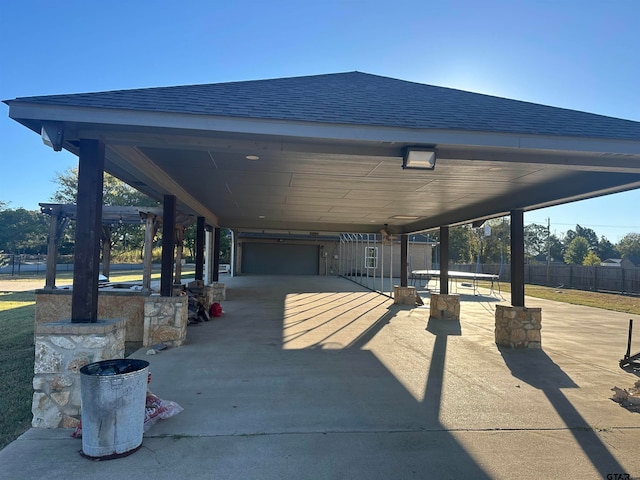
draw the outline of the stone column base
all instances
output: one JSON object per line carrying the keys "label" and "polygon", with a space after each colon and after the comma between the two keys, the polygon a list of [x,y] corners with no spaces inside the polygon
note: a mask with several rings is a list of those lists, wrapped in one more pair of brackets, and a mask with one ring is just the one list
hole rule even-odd
{"label": "stone column base", "polygon": [[495,315],[495,343],[499,346],[514,348],[541,348],[541,308],[533,308],[497,305]]}
{"label": "stone column base", "polygon": [[436,319],[459,320],[460,314],[460,296],[457,294],[448,294],[430,293],[430,319]]}
{"label": "stone column base", "polygon": [[226,283],[213,283],[210,285],[211,291],[211,303],[220,302],[226,299]]}
{"label": "stone column base", "polygon": [[203,288],[203,296],[202,294],[203,300],[201,301],[209,313],[210,309],[210,308],[213,302],[214,290],[212,286],[210,285],[205,285]]}
{"label": "stone column base", "polygon": [[394,285],[394,304],[409,305],[416,305],[416,291],[415,287],[411,286],[403,287]]}
{"label": "stone column base", "polygon": [[161,343],[174,347],[182,345],[186,339],[188,318],[188,296],[182,296],[166,297],[158,296],[151,296],[146,299],[144,307],[144,323],[143,346],[146,347]]}
{"label": "stone column base", "polygon": [[[144,315],[143,310],[145,298],[149,295],[143,292],[126,290],[119,291],[101,290],[98,297],[98,318],[106,319],[111,318],[124,318],[126,322],[126,333],[125,342],[142,342],[144,322]],[[36,310],[35,319],[36,323],[44,323],[62,321],[71,317],[71,308],[72,290],[52,290],[38,289],[36,293]]]}
{"label": "stone column base", "polygon": [[101,320],[95,323],[72,323],[68,320],[35,325],[35,352],[32,411],[33,415],[32,426],[38,428],[73,428],[79,423],[81,404],[80,379],[80,368],[94,362],[124,357],[125,345],[125,318],[112,320]]}

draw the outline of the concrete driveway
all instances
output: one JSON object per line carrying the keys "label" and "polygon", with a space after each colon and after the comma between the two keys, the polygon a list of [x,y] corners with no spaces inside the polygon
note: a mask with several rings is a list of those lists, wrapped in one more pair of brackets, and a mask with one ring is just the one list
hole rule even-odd
{"label": "concrete driveway", "polygon": [[0,478],[147,478],[310,479],[471,478],[606,478],[610,473],[640,477],[640,416],[611,401],[612,386],[631,387],[637,378],[619,369],[617,363],[626,348],[628,315],[527,298],[528,306],[543,307],[542,351],[503,351],[493,343],[495,297],[462,295],[461,322],[429,321],[428,307],[404,308],[347,280],[329,277],[228,276],[223,318],[189,327],[187,345],[148,357],[142,349],[133,355],[151,362],[151,390],[160,397],[178,402],[185,410],[177,416],[159,423],[146,433],[142,449],[127,458],[94,462],[80,456],[81,441],[70,438],[67,430],[31,430],[0,452]]}

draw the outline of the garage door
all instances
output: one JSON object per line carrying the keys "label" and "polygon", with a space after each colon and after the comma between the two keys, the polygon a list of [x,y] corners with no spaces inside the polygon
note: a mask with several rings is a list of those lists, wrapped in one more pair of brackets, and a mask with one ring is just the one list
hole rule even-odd
{"label": "garage door", "polygon": [[295,275],[319,275],[319,247],[314,245],[271,244],[250,243],[242,243],[242,272],[252,274],[272,274]]}

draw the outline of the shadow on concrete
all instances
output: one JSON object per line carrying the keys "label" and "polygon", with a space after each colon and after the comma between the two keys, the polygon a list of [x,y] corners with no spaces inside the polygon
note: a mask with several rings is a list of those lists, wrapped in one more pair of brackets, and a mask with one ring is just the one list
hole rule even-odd
{"label": "shadow on concrete", "polygon": [[412,309],[415,307],[407,306],[393,305],[388,307],[388,311],[377,320],[369,327],[357,336],[351,343],[347,345],[346,349],[354,349],[358,350],[364,348],[385,326],[389,324],[399,311]]}
{"label": "shadow on concrete", "polygon": [[460,294],[460,298],[461,302],[470,303],[500,303],[505,301],[505,298],[500,296],[490,295],[477,294],[479,295],[465,294]]}
{"label": "shadow on concrete", "polygon": [[544,351],[535,349],[517,350],[505,348],[498,348],[513,376],[542,391],[565,424],[593,466],[600,474],[603,479],[613,472],[624,472],[625,470],[615,458],[593,428],[588,423],[563,393],[561,389],[580,388]]}
{"label": "shadow on concrete", "polygon": [[428,370],[423,404],[428,416],[435,418],[439,417],[443,389],[448,337],[461,335],[461,327],[459,321],[453,320],[433,319],[429,318],[426,329],[430,333],[435,336],[435,341]]}
{"label": "shadow on concrete", "polygon": [[[314,431],[357,434],[364,432],[392,435],[421,435],[413,445],[405,447],[408,453],[419,454],[422,473],[439,478],[490,478],[439,420],[448,336],[461,334],[460,323],[448,321],[430,321],[427,330],[436,337],[429,368],[424,374],[427,378],[426,390],[423,401],[418,401],[367,346],[385,327],[393,324],[399,313],[413,311],[413,307],[393,304],[391,300],[369,292],[363,287],[348,281],[339,281],[340,288],[319,295],[309,290],[318,290],[317,280],[311,289],[300,281],[277,293],[282,307],[281,317],[282,346],[290,349],[273,350],[262,356],[258,351],[253,351],[253,359],[243,361],[245,371],[234,374],[234,378],[250,377],[246,392],[225,401],[236,406],[212,421],[236,423],[227,416],[252,409],[244,399],[252,396],[263,397],[263,404],[255,407],[255,425],[261,432]],[[381,469],[396,477],[403,471],[401,456],[391,457],[381,451],[376,457],[387,457]],[[327,347],[327,342],[349,329],[353,339],[339,348]],[[306,334],[309,338],[304,348],[294,349],[288,344]],[[288,327],[304,327],[306,322],[310,325],[292,335],[285,334]],[[230,290],[229,298],[245,297],[246,293]],[[217,376],[216,385],[224,391],[224,379]],[[254,291],[252,299],[257,300],[262,294]],[[238,394],[237,386],[226,391]],[[354,454],[360,448],[353,443]],[[212,404],[218,404],[218,399],[212,398]],[[274,378],[273,368],[279,373]],[[299,298],[291,294],[303,294]]]}

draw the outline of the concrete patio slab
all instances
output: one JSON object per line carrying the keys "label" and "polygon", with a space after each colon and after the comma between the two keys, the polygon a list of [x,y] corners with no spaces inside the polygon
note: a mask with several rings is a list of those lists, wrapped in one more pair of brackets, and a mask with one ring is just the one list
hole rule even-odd
{"label": "concrete patio slab", "polygon": [[227,295],[222,318],[189,327],[187,345],[150,355],[141,349],[133,355],[151,362],[151,390],[162,398],[177,401],[185,410],[176,417],[156,423],[145,435],[142,449],[125,459],[97,462],[80,457],[81,441],[69,438],[70,430],[30,430],[0,452],[0,478],[44,478],[53,479],[130,477],[135,478],[525,478],[606,478],[608,474],[622,473],[640,478],[640,460],[636,448],[640,440],[640,414],[630,412],[611,400],[612,386],[631,387],[637,378],[617,368],[626,347],[628,315],[527,298],[527,305],[542,307],[542,350],[516,351],[498,349],[493,340],[494,308],[502,299],[486,295],[462,295],[460,322],[429,320],[429,307],[402,307],[343,278],[249,276],[226,279]]}

